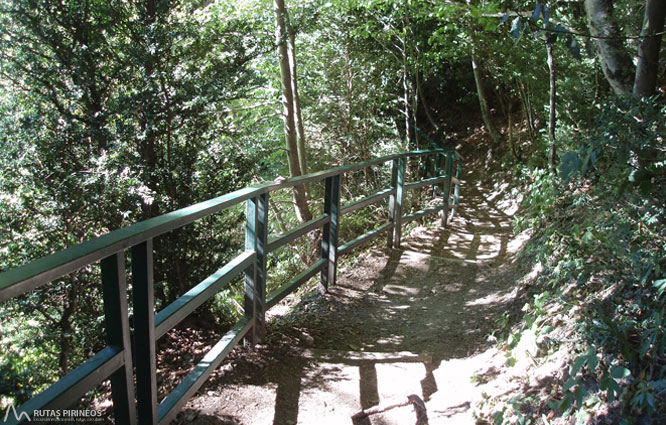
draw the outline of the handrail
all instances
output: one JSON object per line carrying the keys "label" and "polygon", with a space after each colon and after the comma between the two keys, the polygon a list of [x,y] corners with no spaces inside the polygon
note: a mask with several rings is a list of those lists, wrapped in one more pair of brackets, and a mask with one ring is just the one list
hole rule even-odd
{"label": "handrail", "polygon": [[[254,185],[120,229],[0,274],[0,302],[16,297],[91,264],[101,263],[107,346],[47,389],[18,408],[16,419],[8,417],[8,423],[26,423],[24,411],[31,419],[36,409],[67,408],[87,391],[106,379],[110,379],[115,423],[153,425],[169,423],[184,404],[242,338],[256,344],[264,338],[265,311],[319,272],[323,290],[336,283],[337,257],[383,234],[387,234],[388,247],[400,248],[402,223],[443,209],[442,226],[446,225],[450,209],[458,204],[463,158],[455,151],[432,149],[393,154],[285,180]],[[245,250],[162,310],[155,313],[153,291],[153,238],[224,210],[242,202],[246,204]],[[160,404],[157,400],[156,357],[156,341],[239,275],[245,276],[245,316],[207,353],[204,358]],[[269,239],[268,206],[270,192],[324,180],[325,184],[324,209],[323,215]],[[322,229],[321,258],[268,296],[266,292],[267,254],[315,229]],[[391,186],[341,207],[340,203],[341,175],[392,161]],[[388,221],[344,244],[337,244],[341,216],[389,197]],[[442,204],[403,217],[402,206],[405,191],[433,185],[433,190],[442,185]],[[426,173],[433,162],[431,175],[410,183],[404,182],[407,159],[424,157]],[[130,250],[134,317],[133,329],[129,327],[125,259],[125,250]],[[452,185],[454,189],[452,206],[450,196]],[[444,168],[440,167],[442,158],[446,160]]]}
{"label": "handrail", "polygon": [[365,197],[341,207],[341,214],[351,213],[352,212],[362,208],[392,195],[395,195],[395,188],[388,188],[380,191],[376,193]]}
{"label": "handrail", "polygon": [[271,252],[292,241],[322,226],[322,225],[330,222],[330,215],[324,214],[314,219],[304,223],[276,237],[269,239],[266,251]]}
{"label": "handrail", "polygon": [[266,190],[261,187],[248,187],[162,215],[122,228],[56,253],[40,258],[25,265],[0,273],[0,303],[24,293],[102,259],[110,255],[191,223],[199,219],[223,210],[258,195]]}
{"label": "handrail", "polygon": [[245,251],[206,279],[188,291],[176,300],[158,312],[155,316],[155,338],[158,339],[174,327],[198,307],[231,282],[232,276],[236,276],[248,268],[251,264],[251,262],[256,261],[256,254],[252,251]]}
{"label": "handrail", "polygon": [[17,296],[102,259],[109,255],[189,224],[199,219],[223,210],[253,197],[278,190],[322,180],[331,176],[363,169],[375,165],[382,164],[388,161],[409,156],[420,156],[440,150],[422,150],[390,155],[346,166],[342,166],[276,182],[269,182],[251,186],[205,201],[113,231],[104,235],[4,272],[0,273],[0,303]]}

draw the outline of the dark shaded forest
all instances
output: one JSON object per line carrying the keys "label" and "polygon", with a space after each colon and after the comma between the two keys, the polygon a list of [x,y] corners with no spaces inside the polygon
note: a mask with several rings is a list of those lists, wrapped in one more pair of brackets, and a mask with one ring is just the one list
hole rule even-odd
{"label": "dark shaded forest", "polygon": [[[528,398],[484,419],[496,424],[573,423],[603,405],[616,410],[623,423],[658,423],[666,417],[666,58],[663,42],[666,3],[662,0],[350,0],[340,1],[246,0],[0,0],[0,268],[3,272],[125,226],[151,218],[257,183],[293,177],[398,152],[454,147],[482,128],[483,149],[469,149],[469,154],[487,164],[485,179],[507,181],[523,198],[514,231],[531,230],[531,238],[520,260],[540,270],[519,319],[498,321],[499,344],[510,350],[554,306],[575,307],[578,326],[565,380],[547,402],[548,411],[535,417]],[[0,409],[27,401],[105,346],[99,267],[88,267],[0,304]],[[244,249],[245,209],[234,207],[154,239],[155,308],[165,307]],[[301,185],[272,194],[269,207],[273,233],[282,233],[321,214],[324,187]],[[320,235],[315,232],[269,257],[269,287],[276,288],[319,255]],[[243,312],[242,280],[195,311],[193,325],[227,329]],[[390,180],[390,169],[346,177],[344,198],[354,200],[375,192],[379,181]],[[356,236],[386,218],[383,210],[367,208],[344,218],[341,232]],[[408,199],[405,210],[418,202]]]}

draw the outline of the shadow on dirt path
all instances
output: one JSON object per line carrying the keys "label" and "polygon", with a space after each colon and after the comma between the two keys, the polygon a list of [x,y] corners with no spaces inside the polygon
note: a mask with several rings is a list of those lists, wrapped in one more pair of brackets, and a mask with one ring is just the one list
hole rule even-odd
{"label": "shadow on dirt path", "polygon": [[[470,407],[479,390],[472,378],[493,373],[488,360],[496,353],[488,339],[499,318],[511,308],[517,294],[514,256],[526,238],[513,236],[511,221],[516,208],[501,191],[472,183],[465,185],[457,214],[446,230],[432,226],[414,228],[399,249],[387,251],[375,250],[339,277],[338,283],[325,296],[307,295],[289,314],[274,319],[270,326],[268,344],[254,351],[239,350],[233,354],[233,360],[217,372],[173,423],[183,424],[369,424],[378,425],[426,423],[416,417],[414,403],[405,401],[412,395],[423,401],[429,424],[456,424],[475,423]],[[362,409],[372,413],[352,422],[352,416]]]}

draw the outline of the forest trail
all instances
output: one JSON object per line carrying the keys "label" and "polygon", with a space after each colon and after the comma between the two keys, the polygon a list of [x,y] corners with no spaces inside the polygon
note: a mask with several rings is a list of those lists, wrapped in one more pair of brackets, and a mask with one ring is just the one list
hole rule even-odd
{"label": "forest trail", "polygon": [[[494,348],[488,337],[504,313],[512,308],[518,291],[515,257],[525,239],[512,234],[512,217],[518,207],[500,190],[470,179],[463,184],[459,210],[446,230],[437,227],[438,219],[411,231],[399,250],[374,250],[339,275],[337,284],[326,295],[308,294],[286,315],[273,318],[269,327],[267,344],[254,351],[238,350],[189,403],[173,424],[265,424],[284,425],[307,424],[345,424],[402,425],[418,423],[414,406],[406,403],[411,394],[423,400],[429,424],[475,424],[471,406],[484,394],[505,392],[507,383],[492,383],[503,364],[503,356]],[[373,409],[386,411],[352,421],[352,416],[364,409],[371,413]]]}

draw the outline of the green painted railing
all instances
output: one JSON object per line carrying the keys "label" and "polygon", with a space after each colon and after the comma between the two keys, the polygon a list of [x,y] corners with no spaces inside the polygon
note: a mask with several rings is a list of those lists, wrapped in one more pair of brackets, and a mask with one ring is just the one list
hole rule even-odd
{"label": "green painted railing", "polygon": [[[396,154],[278,182],[270,182],[249,187],[123,228],[0,274],[0,302],[16,297],[91,264],[100,263],[107,346],[47,389],[16,409],[16,415],[8,414],[7,424],[27,423],[36,410],[66,409],[103,381],[110,378],[115,424],[168,424],[241,339],[246,338],[252,343],[262,342],[264,336],[265,312],[319,272],[323,290],[336,283],[337,257],[385,233],[389,247],[400,248],[402,224],[442,209],[442,226],[446,225],[450,210],[457,206],[463,158],[456,152],[437,149]],[[235,205],[246,202],[245,251],[169,305],[155,314],[153,291],[153,238]],[[197,308],[241,274],[245,277],[245,315],[221,339],[167,397],[158,404],[155,341],[178,324]],[[268,205],[270,192],[325,180],[324,214],[276,237],[268,238]],[[266,258],[269,253],[313,230],[322,228],[321,258],[273,293],[266,295]],[[341,177],[345,174],[392,162],[391,186],[347,205],[340,205]],[[375,229],[341,245],[337,242],[341,216],[377,202],[389,197],[388,221]],[[441,187],[442,204],[406,215],[402,211],[405,191],[432,185],[434,193]],[[424,170],[430,170],[430,176],[414,182],[405,182],[406,162],[412,158],[424,159]],[[133,330],[129,324],[128,300],[125,261],[125,250],[130,250],[133,291]],[[451,186],[456,187],[451,200]]]}

